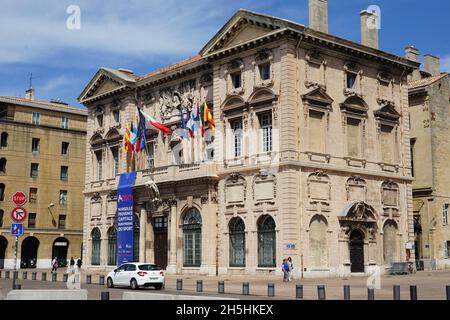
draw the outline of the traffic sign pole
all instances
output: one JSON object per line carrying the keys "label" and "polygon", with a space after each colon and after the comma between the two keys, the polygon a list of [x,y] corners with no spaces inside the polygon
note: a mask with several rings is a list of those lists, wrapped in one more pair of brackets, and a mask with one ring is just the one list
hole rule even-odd
{"label": "traffic sign pole", "polygon": [[15,254],[14,263],[13,281],[13,289],[17,288],[16,287],[16,278],[17,272],[16,274],[17,267],[17,263],[18,245],[18,241],[19,237],[17,236],[15,236],[15,249],[14,256]]}

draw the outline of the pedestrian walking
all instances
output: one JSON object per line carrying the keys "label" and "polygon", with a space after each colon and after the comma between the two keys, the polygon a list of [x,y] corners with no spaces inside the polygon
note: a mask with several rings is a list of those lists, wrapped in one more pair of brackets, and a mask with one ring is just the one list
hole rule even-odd
{"label": "pedestrian walking", "polygon": [[69,271],[70,273],[74,273],[75,269],[74,271],[75,265],[75,261],[73,257],[71,257],[70,262],[70,267]]}
{"label": "pedestrian walking", "polygon": [[77,261],[77,266],[80,270],[81,269],[82,263],[82,261],[80,257]]}
{"label": "pedestrian walking", "polygon": [[57,271],[58,265],[58,261],[56,256],[52,261],[51,263],[52,269],[51,273],[52,271],[52,273]]}
{"label": "pedestrian walking", "polygon": [[287,261],[289,269],[288,280],[289,281],[293,280],[292,279],[293,266],[292,259],[291,257],[288,257]]}
{"label": "pedestrian walking", "polygon": [[286,282],[290,280],[288,280],[289,276],[289,266],[287,262],[287,259],[283,259],[282,267],[283,275],[283,281]]}

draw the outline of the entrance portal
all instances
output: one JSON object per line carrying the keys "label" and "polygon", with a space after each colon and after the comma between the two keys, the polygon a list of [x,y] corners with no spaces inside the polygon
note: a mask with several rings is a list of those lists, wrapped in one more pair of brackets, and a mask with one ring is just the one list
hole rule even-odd
{"label": "entrance portal", "polygon": [[6,250],[8,243],[7,239],[5,237],[1,236],[0,237],[0,269],[3,269],[4,267],[4,262],[5,258]]}
{"label": "entrance portal", "polygon": [[21,268],[36,268],[37,262],[37,257],[39,245],[39,241],[36,237],[31,236],[24,239],[21,246]]}
{"label": "entrance portal", "polygon": [[350,236],[350,242],[349,246],[350,252],[351,272],[354,273],[364,272],[364,235],[358,230],[353,230]]}
{"label": "entrance portal", "polygon": [[58,262],[58,266],[61,267],[66,267],[67,265],[67,254],[69,245],[69,241],[66,238],[60,237],[53,242],[52,253],[52,259],[56,257]]}
{"label": "entrance portal", "polygon": [[168,218],[166,217],[155,217],[153,221],[154,239],[154,261],[157,266],[161,269],[166,269],[168,262],[168,232],[167,234]]}

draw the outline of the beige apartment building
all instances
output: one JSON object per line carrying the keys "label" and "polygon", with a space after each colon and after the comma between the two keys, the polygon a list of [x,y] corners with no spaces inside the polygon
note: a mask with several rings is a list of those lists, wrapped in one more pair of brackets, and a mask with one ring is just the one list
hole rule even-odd
{"label": "beige apartment building", "polygon": [[[137,170],[134,192],[134,257],[136,261],[157,263],[171,273],[216,275],[221,274],[280,274],[282,258],[292,257],[295,277],[343,276],[368,273],[380,266],[382,273],[392,262],[414,261],[414,235],[407,76],[420,64],[378,49],[378,29],[372,27],[376,15],[365,11],[361,12],[362,44],[356,43],[328,34],[328,1],[310,0],[310,26],[240,9],[200,51],[199,55],[142,76],[135,75],[131,70],[101,68],[78,98],[88,109],[84,235],[84,255],[87,268],[113,268],[116,264],[116,220],[118,173]],[[143,154],[131,159],[121,148],[126,125],[137,118],[137,106],[172,129],[173,134],[147,130],[149,162]],[[196,109],[204,100],[213,112],[217,130],[207,130],[204,153],[196,157],[198,142],[187,143],[179,138],[180,115]]]}
{"label": "beige apartment building", "polygon": [[[424,57],[424,71],[417,70],[411,75],[409,85],[409,98],[411,122],[411,150],[413,162],[413,175],[415,179],[413,185],[415,239],[416,245],[416,260],[421,261],[420,266],[426,269],[442,269],[450,266],[450,228],[449,223],[450,189],[450,177],[448,173],[450,166],[449,153],[450,155],[450,113],[450,82],[448,73],[440,72],[440,58],[427,54]],[[419,52],[417,48],[410,47],[405,50],[407,58],[414,61],[419,61]]]}
{"label": "beige apartment building", "polygon": [[11,212],[15,206],[12,200],[14,192],[21,191],[27,195],[28,201],[22,207],[29,213],[24,222],[24,235],[19,237],[17,256],[17,268],[50,268],[52,258],[57,257],[63,265],[70,257],[81,258],[83,216],[86,133],[86,122],[87,114],[85,110],[73,107],[61,102],[47,102],[35,100],[33,89],[29,89],[25,98],[13,97],[0,97],[0,132],[1,136],[0,151],[0,268],[14,268],[14,256],[15,238],[9,234],[12,221]]}

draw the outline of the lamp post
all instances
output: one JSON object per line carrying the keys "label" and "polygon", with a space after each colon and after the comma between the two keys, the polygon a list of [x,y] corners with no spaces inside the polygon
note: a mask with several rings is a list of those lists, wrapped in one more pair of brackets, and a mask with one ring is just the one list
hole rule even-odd
{"label": "lamp post", "polygon": [[50,214],[52,218],[52,223],[55,228],[56,226],[56,221],[50,208],[54,207],[54,203],[50,203],[48,206],[48,209]]}

